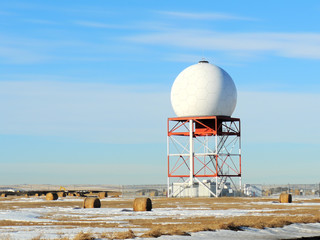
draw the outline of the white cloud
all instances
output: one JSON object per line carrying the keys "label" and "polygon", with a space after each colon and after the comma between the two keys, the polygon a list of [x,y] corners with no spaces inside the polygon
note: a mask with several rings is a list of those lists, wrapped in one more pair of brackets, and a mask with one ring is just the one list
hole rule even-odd
{"label": "white cloud", "polygon": [[36,51],[30,50],[25,48],[17,47],[11,47],[7,46],[3,47],[0,46],[0,62],[6,63],[23,64],[28,64],[41,63],[45,61],[47,61],[52,58]]}
{"label": "white cloud", "polygon": [[164,15],[171,16],[177,18],[189,19],[198,20],[256,20],[252,18],[242,17],[238,16],[224,13],[210,13],[206,12],[200,13],[184,12],[170,11],[160,11],[159,13]]}
{"label": "white cloud", "polygon": [[[9,82],[0,82],[0,109],[2,117],[0,119],[0,134],[13,134],[49,136],[62,136],[77,139],[81,141],[123,143],[164,142],[166,137],[166,121],[168,117],[174,116],[170,103],[169,89],[164,90],[161,86],[149,85],[139,85],[133,86],[98,83],[42,82],[31,81],[25,82],[13,81]],[[238,102],[234,116],[242,118],[243,141],[252,142],[284,142],[307,143],[319,143],[320,128],[315,124],[306,124],[320,117],[319,111],[317,111],[320,98],[319,94],[271,92],[239,92]]]}
{"label": "white cloud", "polygon": [[14,82],[0,82],[0,110],[3,116],[0,120],[0,134],[40,135],[63,136],[77,139],[83,141],[125,143],[161,142],[165,139],[166,119],[170,112],[169,93],[160,90],[156,90],[157,86],[118,86],[109,84],[46,82]]}
{"label": "white cloud", "polygon": [[258,54],[262,52],[285,57],[294,58],[299,58],[320,59],[320,33],[237,33],[229,33],[199,30],[186,30],[168,29],[168,30],[156,33],[144,34],[128,37],[127,40],[147,44],[154,44],[172,46],[181,48],[203,50],[209,50],[237,52],[254,52]]}
{"label": "white cloud", "polygon": [[234,115],[241,118],[243,140],[253,143],[297,143],[320,144],[319,138],[320,132],[320,128],[315,123],[316,119],[320,118],[320,112],[318,111],[318,107],[320,100],[320,94],[300,93],[268,92],[239,92],[237,107]]}
{"label": "white cloud", "polygon": [[57,25],[58,23],[54,21],[45,20],[41,19],[26,19],[23,21],[30,23],[45,25]]}

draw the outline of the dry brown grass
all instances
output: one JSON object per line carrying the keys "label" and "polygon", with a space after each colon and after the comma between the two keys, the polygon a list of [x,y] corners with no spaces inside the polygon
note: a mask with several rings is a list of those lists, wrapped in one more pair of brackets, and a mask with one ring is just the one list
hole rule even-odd
{"label": "dry brown grass", "polygon": [[103,233],[99,236],[101,237],[99,238],[113,239],[111,240],[116,239],[131,239],[136,237],[136,236],[132,230],[131,229],[125,232],[117,232],[109,233],[111,232]]}
{"label": "dry brown grass", "polygon": [[162,229],[156,228],[147,232],[140,236],[142,238],[155,238],[159,237],[163,235],[172,235],[187,236],[191,236],[191,234],[187,232],[183,231],[179,229]]}
{"label": "dry brown grass", "polygon": [[82,232],[80,232],[75,236],[73,240],[92,240],[96,239],[92,233],[85,233],[81,231]]}
{"label": "dry brown grass", "polygon": [[43,234],[40,234],[36,236],[31,239],[32,240],[39,240],[43,239]]}

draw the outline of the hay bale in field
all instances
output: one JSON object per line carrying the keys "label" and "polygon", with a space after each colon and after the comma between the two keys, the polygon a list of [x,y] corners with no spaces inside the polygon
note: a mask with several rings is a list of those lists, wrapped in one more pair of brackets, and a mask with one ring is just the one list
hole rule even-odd
{"label": "hay bale in field", "polygon": [[86,197],[84,200],[83,204],[83,208],[99,208],[101,207],[101,203],[99,199],[100,198],[94,197]]}
{"label": "hay bale in field", "polygon": [[133,203],[133,210],[136,211],[151,211],[152,207],[152,202],[150,198],[136,198]]}
{"label": "hay bale in field", "polygon": [[119,192],[108,192],[107,195],[107,197],[116,198],[114,197],[119,197],[121,193]]}
{"label": "hay bale in field", "polygon": [[7,194],[6,193],[2,193],[1,196],[2,197],[7,197]]}
{"label": "hay bale in field", "polygon": [[136,191],[136,194],[134,195],[140,196],[144,196],[146,194],[145,190],[140,190]]}
{"label": "hay bale in field", "polygon": [[120,196],[120,194],[119,193],[116,193],[112,194],[108,194],[108,197],[113,198],[119,198]]}
{"label": "hay bale in field", "polygon": [[64,192],[58,192],[57,194],[59,198],[66,197],[66,193]]}
{"label": "hay bale in field", "polygon": [[279,198],[279,202],[282,203],[291,203],[292,201],[292,195],[290,194],[285,193],[281,193]]}
{"label": "hay bale in field", "polygon": [[269,190],[264,191],[264,194],[262,195],[266,196],[270,196],[271,195],[271,191]]}
{"label": "hay bale in field", "polygon": [[50,201],[53,200],[57,200],[58,198],[58,194],[56,193],[52,193],[50,192],[46,194],[46,200]]}
{"label": "hay bale in field", "polygon": [[107,192],[99,192],[98,194],[98,198],[101,199],[103,199],[107,197]]}
{"label": "hay bale in field", "polygon": [[158,196],[158,191],[154,190],[156,191],[151,191],[149,195],[150,195],[150,197]]}

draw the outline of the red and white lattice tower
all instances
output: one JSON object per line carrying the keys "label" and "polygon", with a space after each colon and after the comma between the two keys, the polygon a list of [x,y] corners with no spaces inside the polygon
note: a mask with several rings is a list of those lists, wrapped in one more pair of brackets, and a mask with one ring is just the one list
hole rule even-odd
{"label": "red and white lattice tower", "polygon": [[231,117],[236,105],[237,97],[236,88],[232,79],[224,70],[206,61],[200,61],[200,62],[187,68],[180,73],[173,84],[171,92],[171,102],[177,117],[169,118],[167,127],[168,195],[170,197],[186,197],[207,196],[234,195],[241,192],[241,146],[240,119]]}

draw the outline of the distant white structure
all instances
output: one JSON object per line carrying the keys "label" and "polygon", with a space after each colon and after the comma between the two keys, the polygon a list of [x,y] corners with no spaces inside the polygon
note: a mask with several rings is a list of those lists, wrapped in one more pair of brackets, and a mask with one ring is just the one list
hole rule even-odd
{"label": "distant white structure", "polygon": [[244,193],[246,196],[255,197],[261,197],[262,195],[262,185],[260,184],[245,184],[244,187]]}
{"label": "distant white structure", "polygon": [[[169,189],[169,194],[173,197],[191,197],[189,196],[196,197],[210,197],[214,196],[212,193],[216,194],[216,182],[214,181],[207,180],[203,180],[201,184],[199,184],[199,182],[194,183],[191,187],[188,183],[173,183],[171,187]],[[222,196],[233,196],[234,192],[229,182],[226,182],[221,193]]]}
{"label": "distant white structure", "polygon": [[219,67],[209,63],[206,61],[201,61],[198,63],[190,66],[185,69],[176,77],[171,90],[171,103],[174,111],[178,117],[205,116],[231,116],[236,106],[237,98],[237,92],[236,87],[232,79],[226,71]]}

